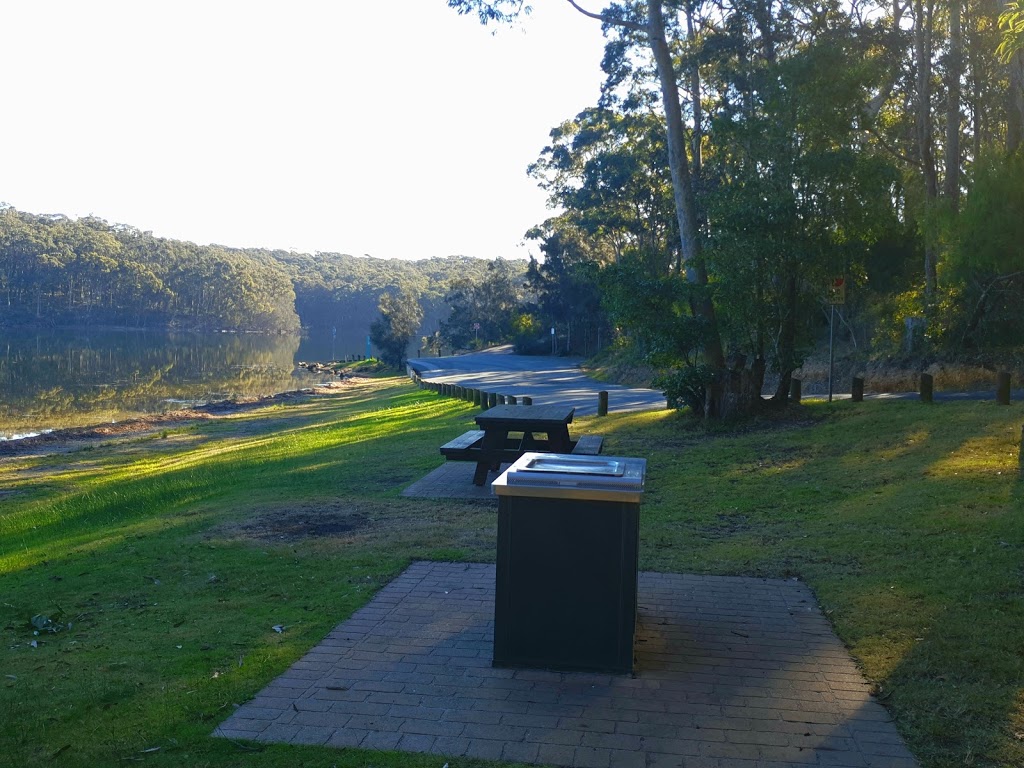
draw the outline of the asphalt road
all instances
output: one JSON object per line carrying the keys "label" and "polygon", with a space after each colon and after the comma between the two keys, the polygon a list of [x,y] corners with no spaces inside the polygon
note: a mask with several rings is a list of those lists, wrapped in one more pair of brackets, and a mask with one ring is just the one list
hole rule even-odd
{"label": "asphalt road", "polygon": [[[423,379],[443,383],[450,383],[500,394],[532,397],[535,404],[567,404],[575,406],[577,415],[594,415],[597,409],[597,393],[602,390],[609,391],[609,411],[629,411],[665,409],[667,405],[663,393],[652,389],[632,388],[596,381],[586,376],[578,367],[580,361],[562,357],[526,356],[513,354],[509,345],[463,355],[437,358],[419,358],[408,361],[408,365],[416,370]],[[995,400],[995,381],[991,389],[967,392],[936,391],[933,398],[937,401],[978,400]],[[865,399],[892,400],[919,400],[918,392],[897,393],[865,393]],[[1010,394],[1013,402],[1024,400],[1024,390],[1016,389]],[[822,400],[825,394],[804,394],[803,400]],[[849,399],[850,394],[834,394],[834,400]]]}
{"label": "asphalt road", "polygon": [[505,346],[459,356],[410,359],[408,363],[424,380],[454,384],[504,395],[530,396],[535,404],[563,404],[575,406],[577,415],[594,415],[597,410],[598,392],[603,390],[609,392],[609,412],[663,409],[667,407],[664,393],[654,390],[628,387],[597,381],[586,376],[579,368],[579,360],[561,357],[525,356],[512,353],[511,347]]}

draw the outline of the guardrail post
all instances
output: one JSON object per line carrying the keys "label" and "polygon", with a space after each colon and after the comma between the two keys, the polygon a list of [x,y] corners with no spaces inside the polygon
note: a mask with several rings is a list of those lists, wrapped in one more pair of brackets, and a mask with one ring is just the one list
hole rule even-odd
{"label": "guardrail post", "polygon": [[506,400],[505,395],[501,394],[497,394],[497,404],[502,405],[506,404]]}
{"label": "guardrail post", "polygon": [[517,400],[516,396],[512,395],[510,395],[506,397],[506,399],[507,403],[511,405],[516,405],[517,404]]}
{"label": "guardrail post", "polygon": [[531,405],[533,404],[532,399],[532,397],[528,396],[523,396],[522,400],[522,404],[525,405]]}
{"label": "guardrail post", "polygon": [[1008,371],[998,372],[997,381],[997,390],[996,399],[998,404],[1005,405],[1010,405],[1011,387],[1011,377]]}
{"label": "guardrail post", "polygon": [[926,373],[920,373],[920,402],[933,403],[933,375]]}
{"label": "guardrail post", "polygon": [[795,378],[791,378],[789,398],[791,402],[799,404],[801,402],[802,392],[802,383],[800,379]]}
{"label": "guardrail post", "polygon": [[851,398],[853,402],[862,402],[864,394],[864,379],[859,377],[855,377],[852,379],[851,394]]}
{"label": "guardrail post", "polygon": [[487,393],[487,399],[488,407],[495,407],[498,403],[497,396],[495,392]]}
{"label": "guardrail post", "polygon": [[608,412],[608,391],[599,391],[598,396],[597,416],[607,416]]}

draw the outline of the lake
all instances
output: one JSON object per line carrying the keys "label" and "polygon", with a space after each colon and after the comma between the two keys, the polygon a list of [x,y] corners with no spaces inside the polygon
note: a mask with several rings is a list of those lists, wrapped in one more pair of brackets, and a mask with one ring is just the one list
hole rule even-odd
{"label": "lake", "polygon": [[121,419],[142,413],[155,413],[223,399],[265,395],[321,384],[330,378],[296,368],[296,362],[337,360],[348,355],[366,355],[365,333],[331,334],[330,329],[306,337],[231,333],[178,333],[81,329],[49,330],[0,329],[0,436],[6,438],[27,432]]}

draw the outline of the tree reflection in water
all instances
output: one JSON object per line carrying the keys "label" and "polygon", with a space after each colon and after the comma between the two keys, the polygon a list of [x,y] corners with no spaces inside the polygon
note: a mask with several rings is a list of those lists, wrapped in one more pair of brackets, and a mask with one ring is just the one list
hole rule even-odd
{"label": "tree reflection in water", "polygon": [[145,413],[156,413],[211,401],[265,395],[322,383],[326,378],[295,367],[300,340],[299,336],[225,333],[171,333],[80,329],[40,331],[6,330],[0,343],[0,437],[59,426],[79,425]]}

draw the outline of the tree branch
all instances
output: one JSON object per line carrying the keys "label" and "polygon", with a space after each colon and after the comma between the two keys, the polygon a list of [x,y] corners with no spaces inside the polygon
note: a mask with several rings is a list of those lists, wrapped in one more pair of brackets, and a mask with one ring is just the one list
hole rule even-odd
{"label": "tree branch", "polygon": [[866,133],[875,138],[879,145],[897,159],[919,169],[923,169],[923,165],[920,161],[908,156],[888,143],[879,132],[869,127],[864,128]]}
{"label": "tree branch", "polygon": [[572,7],[582,14],[590,18],[609,24],[622,27],[640,32],[647,32],[647,26],[633,22],[589,11],[583,8],[574,0],[566,0]]}

